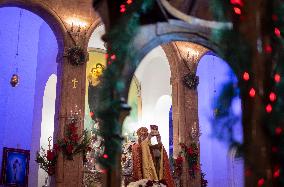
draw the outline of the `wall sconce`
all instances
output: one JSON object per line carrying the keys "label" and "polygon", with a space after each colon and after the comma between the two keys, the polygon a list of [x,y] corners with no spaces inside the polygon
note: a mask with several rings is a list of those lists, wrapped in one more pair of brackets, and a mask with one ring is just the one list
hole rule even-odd
{"label": "wall sconce", "polygon": [[187,61],[196,62],[198,59],[200,54],[199,51],[197,51],[191,48],[189,48],[187,49],[188,53],[187,51],[187,58],[186,56],[187,60]]}
{"label": "wall sconce", "polygon": [[71,17],[66,20],[67,24],[68,22],[69,27],[68,32],[76,44],[79,40],[80,39],[84,39],[85,37],[86,36],[88,23],[85,21],[81,19],[75,17]]}

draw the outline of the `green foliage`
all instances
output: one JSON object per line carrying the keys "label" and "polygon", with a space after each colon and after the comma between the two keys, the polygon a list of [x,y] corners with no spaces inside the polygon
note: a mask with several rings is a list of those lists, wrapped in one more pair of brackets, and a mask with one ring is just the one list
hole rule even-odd
{"label": "green foliage", "polygon": [[[145,0],[141,1],[135,1],[130,5],[126,6],[126,12],[122,14],[104,37],[108,44],[108,52],[109,56],[108,60],[109,64],[102,77],[100,84],[99,91],[98,106],[96,111],[96,115],[100,122],[100,135],[105,141],[105,150],[104,154],[108,157],[99,157],[98,159],[101,165],[106,169],[112,169],[117,163],[117,157],[121,150],[121,144],[123,139],[121,135],[122,128],[119,122],[119,116],[122,110],[121,103],[119,96],[125,87],[124,83],[121,79],[122,70],[126,61],[132,61],[134,55],[131,44],[137,32],[140,25],[140,16],[147,12],[153,5],[154,1],[150,0]],[[115,60],[109,57],[115,54]]]}
{"label": "green foliage", "polygon": [[[217,53],[229,63],[233,70],[239,78],[239,86],[242,99],[248,101],[248,96],[249,88],[252,86],[258,90],[257,82],[262,81],[264,84],[264,93],[259,93],[262,99],[263,109],[263,124],[260,124],[266,129],[267,135],[270,139],[274,150],[271,154],[273,158],[273,163],[278,166],[273,169],[274,181],[277,186],[284,186],[284,177],[283,173],[284,167],[284,135],[283,137],[284,121],[283,117],[284,111],[284,83],[282,79],[279,83],[274,81],[274,76],[277,72],[283,79],[284,71],[284,42],[283,38],[284,28],[284,2],[280,0],[269,1],[268,5],[271,5],[271,9],[267,8],[266,20],[260,20],[266,22],[267,28],[261,28],[267,32],[269,40],[263,41],[262,49],[256,49],[259,51],[263,50],[263,56],[267,62],[267,66],[265,70],[267,75],[265,80],[251,80],[247,82],[241,80],[242,73],[246,70],[253,78],[252,66],[253,60],[251,57],[252,46],[247,43],[244,36],[240,33],[238,26],[240,23],[245,24],[245,21],[231,14],[233,10],[229,0],[212,0],[212,10],[217,20],[231,20],[234,24],[234,28],[231,30],[215,30],[212,34],[212,41],[220,46]],[[216,107],[220,110],[219,114],[215,116],[216,120],[222,121],[221,129],[228,131],[232,131],[232,122],[227,115],[231,104],[232,99],[236,96],[230,85],[225,85],[221,94],[218,99],[218,104]],[[276,103],[269,100],[269,95],[272,91],[276,93],[277,97]],[[267,113],[264,109],[267,104],[272,104],[272,113]],[[281,31],[281,36],[277,36],[274,32],[276,27]],[[236,143],[231,132],[229,139],[230,143]],[[268,44],[272,48],[271,52],[267,52],[265,48]],[[280,177],[275,176],[275,171],[276,173],[278,168],[280,172]],[[258,176],[266,179],[265,176]],[[243,111],[247,113],[251,111]],[[253,172],[258,173],[258,171],[254,171]],[[244,3],[244,9],[246,6]]]}

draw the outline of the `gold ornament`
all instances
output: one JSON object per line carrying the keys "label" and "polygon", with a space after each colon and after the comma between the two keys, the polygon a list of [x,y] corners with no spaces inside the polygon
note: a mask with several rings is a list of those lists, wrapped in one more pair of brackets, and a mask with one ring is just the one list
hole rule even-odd
{"label": "gold ornament", "polygon": [[11,86],[14,87],[18,85],[19,81],[19,76],[17,74],[13,74],[10,81]]}

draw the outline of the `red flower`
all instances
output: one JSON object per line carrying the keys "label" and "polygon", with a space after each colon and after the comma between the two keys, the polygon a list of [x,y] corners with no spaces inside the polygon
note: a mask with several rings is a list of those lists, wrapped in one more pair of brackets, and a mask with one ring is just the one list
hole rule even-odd
{"label": "red flower", "polygon": [[55,156],[53,151],[51,150],[47,150],[47,160],[50,161],[54,159],[54,155]]}
{"label": "red flower", "polygon": [[58,144],[54,144],[53,147],[53,148],[55,152],[55,153],[59,152],[60,148]]}
{"label": "red flower", "polygon": [[187,153],[190,155],[194,154],[193,153],[193,149],[190,147],[189,149],[188,147]]}
{"label": "red flower", "polygon": [[69,144],[70,145],[67,145],[66,149],[68,154],[71,154],[73,150],[73,145]]}
{"label": "red flower", "polygon": [[69,129],[71,133],[72,134],[76,133],[76,132],[78,128],[77,126],[76,128],[76,124],[70,124],[69,127]]}
{"label": "red flower", "polygon": [[183,143],[180,143],[181,148],[185,149],[186,147],[187,146]]}
{"label": "red flower", "polygon": [[198,165],[194,165],[193,168],[194,171],[199,171],[199,166]]}
{"label": "red flower", "polygon": [[77,142],[78,142],[79,138],[78,134],[72,134],[70,138],[72,140],[70,141]]}
{"label": "red flower", "polygon": [[153,182],[149,180],[148,181],[146,184],[146,186],[153,186]]}
{"label": "red flower", "polygon": [[178,165],[182,164],[183,160],[183,157],[179,156],[176,158],[176,162]]}

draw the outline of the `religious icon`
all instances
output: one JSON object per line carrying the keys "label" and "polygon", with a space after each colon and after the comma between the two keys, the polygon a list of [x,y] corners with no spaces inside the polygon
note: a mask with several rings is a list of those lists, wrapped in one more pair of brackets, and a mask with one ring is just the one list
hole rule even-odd
{"label": "religious icon", "polygon": [[2,174],[2,176],[1,184],[3,184],[6,186],[20,186],[27,187],[28,185],[28,175],[29,167],[30,151],[28,150],[9,148],[4,147],[3,150]]}
{"label": "religious icon", "polygon": [[19,76],[17,74],[13,74],[10,81],[11,86],[14,87],[18,85],[19,81]]}
{"label": "religious icon", "polygon": [[91,116],[94,121],[97,121],[95,114],[95,110],[97,106],[96,105],[97,102],[96,101],[98,98],[98,88],[100,80],[100,78],[104,70],[104,66],[100,63],[97,63],[95,67],[92,68],[87,77],[89,83],[88,90],[88,102],[90,110],[90,113],[92,113],[92,116]]}
{"label": "religious icon", "polygon": [[[143,179],[147,179],[157,181],[163,180],[166,182],[168,187],[173,187],[174,185],[173,179],[171,173],[169,160],[167,154],[163,145],[162,144],[160,134],[158,130],[158,125],[150,125],[151,130],[149,134],[147,127],[142,127],[137,130],[138,139],[138,143],[132,146],[133,170],[133,177],[134,181],[142,180]],[[156,137],[157,143],[158,144],[152,145],[150,142],[152,137]],[[149,135],[147,136],[144,135]]]}

